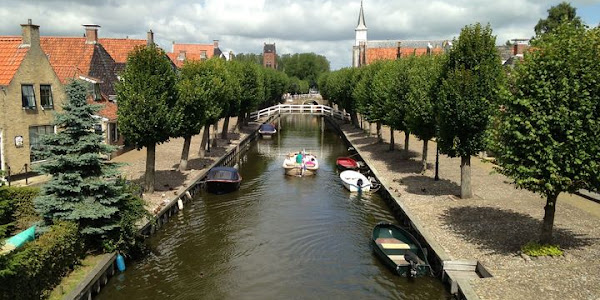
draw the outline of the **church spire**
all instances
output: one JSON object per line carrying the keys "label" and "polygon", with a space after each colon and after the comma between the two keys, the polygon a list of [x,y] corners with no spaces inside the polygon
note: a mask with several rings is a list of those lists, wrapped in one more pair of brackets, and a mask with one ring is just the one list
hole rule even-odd
{"label": "church spire", "polygon": [[363,4],[362,0],[361,0],[361,4],[359,16],[358,20],[358,24],[356,28],[357,29],[367,29],[365,22],[363,8]]}

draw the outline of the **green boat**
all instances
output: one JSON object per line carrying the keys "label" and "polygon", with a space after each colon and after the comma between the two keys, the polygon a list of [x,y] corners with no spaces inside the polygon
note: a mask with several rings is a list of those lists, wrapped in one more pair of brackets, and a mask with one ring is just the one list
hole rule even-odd
{"label": "green boat", "polygon": [[384,222],[380,222],[374,228],[372,234],[372,247],[374,252],[382,261],[382,262],[400,276],[409,277],[418,277],[431,275],[432,271],[427,259],[426,251],[421,246],[419,242],[406,230],[396,225]]}

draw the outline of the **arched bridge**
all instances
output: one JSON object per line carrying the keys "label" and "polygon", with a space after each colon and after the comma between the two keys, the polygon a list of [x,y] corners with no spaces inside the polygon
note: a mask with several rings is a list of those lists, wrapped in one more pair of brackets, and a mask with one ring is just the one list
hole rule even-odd
{"label": "arched bridge", "polygon": [[345,120],[350,120],[350,115],[344,111],[340,111],[324,105],[306,105],[281,104],[273,106],[254,112],[250,113],[250,118],[254,120],[258,120],[262,118],[277,114],[306,114],[317,115],[330,116],[338,119]]}

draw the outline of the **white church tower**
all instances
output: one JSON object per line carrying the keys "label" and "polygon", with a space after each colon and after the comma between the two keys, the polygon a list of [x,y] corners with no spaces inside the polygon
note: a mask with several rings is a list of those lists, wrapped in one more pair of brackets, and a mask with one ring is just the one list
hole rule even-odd
{"label": "white church tower", "polygon": [[355,29],[355,43],[353,47],[353,57],[352,66],[355,67],[361,66],[364,62],[364,57],[367,40],[367,29],[364,17],[363,4],[362,0],[361,1],[361,5],[359,14],[357,27]]}

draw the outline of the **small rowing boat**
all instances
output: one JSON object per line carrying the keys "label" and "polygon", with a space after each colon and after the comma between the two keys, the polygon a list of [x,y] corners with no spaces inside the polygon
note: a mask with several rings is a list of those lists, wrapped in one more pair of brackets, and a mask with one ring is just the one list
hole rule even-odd
{"label": "small rowing boat", "polygon": [[349,157],[338,157],[336,161],[336,165],[338,169],[343,171],[346,170],[358,170],[359,166],[357,161]]}

